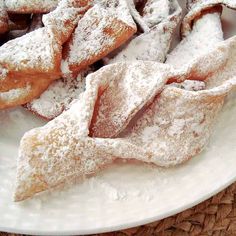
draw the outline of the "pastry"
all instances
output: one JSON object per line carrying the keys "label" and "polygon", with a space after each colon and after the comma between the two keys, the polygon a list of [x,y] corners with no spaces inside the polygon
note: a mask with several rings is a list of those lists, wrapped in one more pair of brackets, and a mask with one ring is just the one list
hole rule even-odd
{"label": "pastry", "polygon": [[[224,1],[213,1],[209,0],[201,1],[196,1],[188,0],[188,7],[189,11],[183,20],[182,25],[182,29],[183,39],[178,45],[167,57],[166,63],[171,64],[177,68],[181,67],[187,63],[191,64],[193,59],[205,53],[213,47],[219,42],[224,41],[221,20],[221,16],[222,8],[219,4]],[[236,0],[232,0],[227,3],[225,2],[226,7],[235,8],[236,4]]]}
{"label": "pastry", "polygon": [[[42,80],[47,80],[51,81],[60,78],[61,47],[57,42],[48,32],[46,28],[40,28],[21,37],[13,40],[9,41],[0,47],[0,92],[7,92],[11,90],[20,88],[27,87],[27,84],[35,84],[38,80],[40,84]],[[19,105],[22,103],[20,102],[9,103],[9,106],[14,106]],[[8,107],[2,104],[0,104],[1,109]]]}
{"label": "pastry", "polygon": [[124,46],[118,54],[114,56],[112,55],[110,59],[106,59],[106,64],[114,63],[119,61],[134,60],[148,60],[160,62],[164,62],[166,58],[166,55],[169,49],[173,33],[181,19],[181,13],[182,11],[177,1],[161,0],[147,0],[144,8],[142,11],[142,16],[135,10],[134,6],[133,2],[130,1],[133,6],[131,8],[131,12],[136,12],[136,14],[133,13],[133,16],[136,20],[138,15],[140,20],[137,20],[138,24],[141,21],[139,25],[143,28],[144,32],[134,38]]}
{"label": "pastry", "polygon": [[43,23],[46,27],[52,31],[52,33],[57,39],[60,44],[64,44],[69,38],[77,25],[79,21],[83,16],[86,11],[91,7],[92,1],[90,0],[63,0],[61,1],[60,1],[56,9],[48,14],[44,15],[43,18]]}
{"label": "pastry", "polygon": [[129,123],[131,120],[144,105],[150,103],[154,98],[163,88],[167,81],[167,77],[172,73],[171,67],[169,71],[164,70],[160,64],[157,68],[157,64],[145,63],[145,62],[134,64],[131,67],[128,62],[115,65],[105,66],[96,73],[92,74],[89,79],[91,79],[92,83],[99,83],[98,94],[96,100],[92,121],[90,127],[90,136],[106,138],[116,137]]}
{"label": "pastry", "polygon": [[[163,92],[160,83],[156,87],[156,96],[151,96],[155,99],[150,101],[148,95],[146,103],[137,109],[143,109],[141,113],[135,112],[139,116],[132,120],[128,128],[125,119],[120,127],[119,135],[114,138],[91,137],[90,130],[91,122],[94,118],[94,114],[99,114],[102,105],[94,110],[98,99],[103,91],[108,88],[108,83],[111,69],[121,80],[127,76],[123,72],[121,63],[110,65],[87,77],[85,92],[81,94],[78,100],[66,111],[43,127],[34,129],[26,133],[21,141],[18,161],[15,200],[20,201],[32,196],[37,193],[70,182],[74,179],[88,175],[94,174],[118,158],[133,159],[162,166],[169,166],[179,164],[187,160],[202,151],[209,139],[214,121],[223,105],[224,99],[232,88],[236,85],[235,73],[236,51],[236,36],[216,45],[216,47],[193,61],[192,65],[188,64],[180,70],[174,69],[171,65],[139,61],[125,64],[129,67],[125,71],[132,71],[132,68],[139,68],[140,79],[146,81],[146,73],[157,74],[157,80],[172,81],[196,80],[204,81],[206,87],[201,85],[193,91],[177,88],[175,86],[162,84]],[[141,81],[135,85],[141,90],[145,89],[144,85]],[[119,107],[119,102],[113,105]],[[117,75],[114,70],[117,66]],[[108,95],[106,99],[112,99]],[[103,76],[98,76],[100,72]],[[153,90],[149,90],[152,95]],[[130,101],[131,97],[126,98]]]}
{"label": "pastry", "polygon": [[55,81],[48,87],[46,91],[37,98],[28,103],[24,106],[35,114],[47,120],[51,120],[59,115],[65,110],[69,108],[73,100],[78,99],[79,95],[85,90],[85,77],[93,70],[89,68],[78,75],[76,79],[60,79]]}
{"label": "pastry", "polygon": [[[0,47],[0,93],[12,92],[17,89],[24,88],[28,86],[38,86],[41,91],[37,90],[37,88],[33,88],[29,91],[37,91],[37,93],[30,93],[22,99],[19,96],[19,100],[15,99],[7,102],[5,100],[0,103],[0,109],[17,106],[22,104],[22,102],[26,103],[31,101],[43,93],[48,86],[55,80],[61,77],[62,44],[70,37],[71,29],[68,32],[69,25],[65,32],[60,28],[56,28],[58,21],[51,21],[51,14],[61,10],[61,8],[65,10],[65,17],[60,18],[60,23],[65,28],[67,24],[71,25],[67,18],[67,10],[69,11],[76,12],[76,18],[73,20],[74,28],[79,15],[82,15],[87,8],[88,1],[62,0],[57,9],[44,18],[44,23],[45,27],[37,29],[21,37],[9,41]],[[29,31],[36,27],[35,25],[29,30]],[[40,85],[45,82],[44,86]]]}
{"label": "pastry", "polygon": [[101,59],[105,56],[128,40],[136,31],[136,26],[132,19],[127,6],[125,0],[103,0],[105,1],[100,1],[87,11],[80,21],[71,38],[66,44],[63,51],[62,72],[64,78],[72,77],[76,77],[78,72],[97,61]]}
{"label": "pastry", "polygon": [[201,14],[203,12],[208,9],[221,4],[221,5],[225,5],[227,7],[234,9],[236,9],[236,1],[234,0],[188,0],[187,2],[189,11],[187,15],[185,16],[183,20],[181,29],[183,37],[184,36],[186,36],[191,32],[193,20],[198,18]]}

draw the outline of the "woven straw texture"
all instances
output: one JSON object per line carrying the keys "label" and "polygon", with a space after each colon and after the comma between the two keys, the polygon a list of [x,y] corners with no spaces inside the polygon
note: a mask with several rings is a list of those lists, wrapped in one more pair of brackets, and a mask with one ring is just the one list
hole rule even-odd
{"label": "woven straw texture", "polygon": [[[198,235],[203,236],[207,236],[211,235],[216,236],[223,236],[227,235],[232,236],[236,235],[236,183],[235,183],[210,199],[194,207],[176,215],[157,222],[135,228],[130,229],[117,232],[102,234],[96,236],[144,236],[148,235],[167,236],[193,236]],[[0,233],[0,236],[21,236],[14,234]]]}

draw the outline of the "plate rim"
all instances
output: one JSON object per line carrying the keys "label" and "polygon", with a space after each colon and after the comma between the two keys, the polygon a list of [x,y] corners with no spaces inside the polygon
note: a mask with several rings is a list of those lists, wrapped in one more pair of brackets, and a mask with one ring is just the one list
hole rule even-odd
{"label": "plate rim", "polygon": [[173,210],[173,209],[159,215],[153,217],[145,218],[142,220],[135,221],[114,226],[108,227],[101,227],[85,230],[77,230],[47,231],[40,231],[19,229],[11,227],[4,227],[0,226],[0,232],[12,233],[32,235],[40,235],[44,236],[49,235],[55,236],[70,235],[87,235],[104,233],[118,231],[131,228],[136,227],[158,221],[177,214],[193,207],[207,200],[225,189],[231,185],[235,182],[236,182],[236,176],[233,177],[226,182],[215,189],[206,193],[199,198],[196,199],[181,207],[178,207]]}

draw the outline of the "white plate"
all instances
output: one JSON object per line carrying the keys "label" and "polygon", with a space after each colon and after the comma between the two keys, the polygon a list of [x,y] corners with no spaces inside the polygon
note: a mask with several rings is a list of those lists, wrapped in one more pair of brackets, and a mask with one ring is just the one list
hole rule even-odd
{"label": "white plate", "polygon": [[[0,231],[5,231],[30,234],[62,235],[69,234],[84,234],[111,231],[139,225],[158,220],[182,211],[212,196],[232,183],[236,180],[236,98],[227,103],[216,125],[215,132],[207,149],[200,155],[183,165],[176,168],[168,169],[155,168],[147,165],[133,164],[118,164],[94,177],[66,190],[47,193],[22,203],[14,203],[11,198],[15,176],[17,152],[19,141],[24,132],[44,123],[22,109],[17,109],[0,112]],[[236,17],[236,12],[226,11],[225,17],[233,22]],[[226,24],[231,31],[227,33],[227,37],[232,35],[232,28],[236,33],[236,24]]]}

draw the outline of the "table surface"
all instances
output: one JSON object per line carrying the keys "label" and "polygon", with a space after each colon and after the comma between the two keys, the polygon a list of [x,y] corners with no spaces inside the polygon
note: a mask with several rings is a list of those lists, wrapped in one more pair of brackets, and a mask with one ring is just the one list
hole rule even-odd
{"label": "table surface", "polygon": [[[101,234],[98,236],[134,236],[152,235],[163,236],[180,236],[209,235],[220,236],[227,235],[231,236],[236,235],[236,182],[229,187],[223,191],[206,201],[192,208],[178,214],[156,222],[146,225],[134,228],[111,233]],[[0,231],[0,236],[19,236],[21,235],[2,233]]]}

